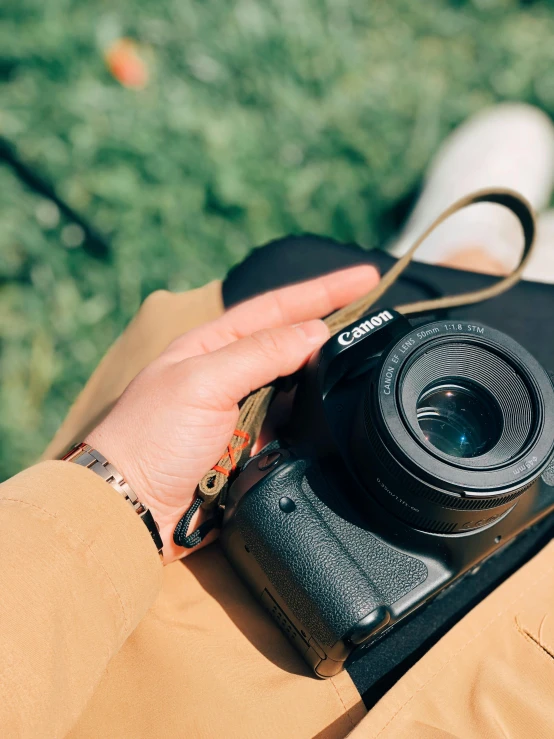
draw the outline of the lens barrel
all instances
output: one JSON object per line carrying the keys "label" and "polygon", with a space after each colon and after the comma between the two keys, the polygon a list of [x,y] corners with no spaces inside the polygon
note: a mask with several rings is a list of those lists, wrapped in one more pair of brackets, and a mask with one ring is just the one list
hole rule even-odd
{"label": "lens barrel", "polygon": [[353,432],[352,449],[357,472],[367,491],[398,517],[418,529],[443,534],[463,533],[491,524],[512,508],[548,464],[554,449],[554,389],[546,372],[526,350],[506,335],[483,325],[465,322],[439,322],[416,327],[384,353],[368,381]]}

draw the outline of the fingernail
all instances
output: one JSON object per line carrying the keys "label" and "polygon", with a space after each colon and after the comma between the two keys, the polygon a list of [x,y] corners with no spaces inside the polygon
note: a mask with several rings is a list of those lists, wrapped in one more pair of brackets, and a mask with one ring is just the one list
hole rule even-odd
{"label": "fingernail", "polygon": [[325,342],[329,337],[329,330],[323,321],[317,319],[298,324],[295,328],[310,344],[319,345]]}

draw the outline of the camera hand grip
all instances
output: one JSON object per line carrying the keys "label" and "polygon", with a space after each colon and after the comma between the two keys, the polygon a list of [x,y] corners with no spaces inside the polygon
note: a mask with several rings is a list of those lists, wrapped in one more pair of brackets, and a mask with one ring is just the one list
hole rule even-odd
{"label": "camera hand grip", "polygon": [[293,613],[322,645],[331,646],[353,626],[383,603],[380,593],[364,571],[325,524],[303,489],[302,483],[307,465],[304,460],[297,460],[283,466],[250,490],[243,498],[235,514],[235,524],[240,531],[246,545],[264,571],[277,592],[287,603]]}

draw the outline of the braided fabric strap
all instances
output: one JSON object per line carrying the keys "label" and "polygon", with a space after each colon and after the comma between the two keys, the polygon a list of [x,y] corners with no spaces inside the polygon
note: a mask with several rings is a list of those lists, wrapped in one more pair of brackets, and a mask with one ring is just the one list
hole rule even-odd
{"label": "braided fabric strap", "polygon": [[199,494],[205,504],[205,508],[211,507],[215,502],[224,503],[222,496],[227,490],[229,480],[232,474],[243,460],[249,457],[253,444],[258,437],[274,393],[274,386],[267,386],[247,397],[242,404],[240,410],[239,422],[228,445],[226,453],[212,469],[206,473],[200,482],[198,488]]}
{"label": "braided fabric strap", "polygon": [[[505,292],[519,281],[531,255],[535,237],[536,223],[532,207],[524,197],[513,190],[495,188],[480,190],[458,200],[437,217],[406,253],[381,279],[378,285],[366,295],[327,317],[325,321],[332,335],[341,330],[367,313],[376,302],[382,297],[409,265],[416,251],[432,232],[452,215],[471,205],[486,202],[502,206],[512,211],[519,221],[522,228],[524,245],[519,264],[513,272],[487,288],[467,293],[417,302],[396,307],[397,311],[406,315],[415,316],[438,310],[468,305],[483,301]],[[198,487],[198,494],[204,502],[204,507],[211,507],[216,504],[224,505],[226,493],[234,472],[249,457],[252,447],[259,435],[271,401],[276,391],[272,384],[254,392],[242,403],[237,428],[225,454],[213,468],[205,474]]]}

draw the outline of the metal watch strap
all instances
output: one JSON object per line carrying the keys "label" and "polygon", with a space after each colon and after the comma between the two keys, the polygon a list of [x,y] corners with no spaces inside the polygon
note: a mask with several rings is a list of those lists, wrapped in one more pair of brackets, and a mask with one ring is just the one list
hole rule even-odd
{"label": "metal watch strap", "polygon": [[74,463],[87,468],[99,475],[102,479],[113,487],[133,508],[145,524],[161,558],[163,554],[163,544],[158,527],[149,509],[140,502],[134,492],[123,477],[103,455],[86,443],[80,443],[63,456],[61,460]]}

